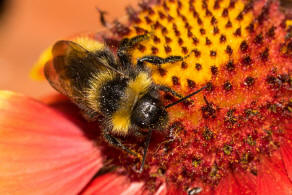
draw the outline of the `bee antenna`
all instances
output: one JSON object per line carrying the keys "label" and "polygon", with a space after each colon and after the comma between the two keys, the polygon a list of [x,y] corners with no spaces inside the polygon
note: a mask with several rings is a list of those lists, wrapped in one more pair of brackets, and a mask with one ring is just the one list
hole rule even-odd
{"label": "bee antenna", "polygon": [[179,103],[192,96],[195,95],[205,89],[207,86],[205,86],[196,91],[178,100],[172,103],[167,105],[168,106],[165,106],[166,109],[175,105]]}
{"label": "bee antenna", "polygon": [[98,12],[99,13],[100,21],[103,27],[107,27],[108,26],[107,22],[105,18],[105,16],[107,13],[107,12],[102,10],[97,7],[96,8],[96,9]]}
{"label": "bee antenna", "polygon": [[204,96],[204,100],[207,105],[209,105],[209,103],[205,95]]}
{"label": "bee antenna", "polygon": [[143,172],[143,170],[145,162],[146,156],[148,149],[152,134],[153,129],[149,129],[149,131],[146,139],[146,143],[144,147],[144,152],[142,161],[141,166],[138,172],[141,173]]}

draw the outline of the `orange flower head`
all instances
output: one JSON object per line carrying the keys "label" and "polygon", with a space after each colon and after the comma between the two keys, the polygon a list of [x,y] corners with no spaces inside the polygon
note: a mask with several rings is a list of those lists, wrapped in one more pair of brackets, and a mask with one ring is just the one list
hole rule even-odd
{"label": "orange flower head", "polygon": [[[139,12],[128,7],[129,25],[124,25],[116,21],[106,34],[101,32],[96,36],[88,35],[86,41],[82,36],[71,39],[90,51],[100,47],[100,43],[96,43],[96,39],[102,39],[116,53],[120,40],[146,34],[147,38],[130,48],[133,67],[137,64],[137,60],[145,56],[157,56],[163,58],[180,55],[182,61],[157,65],[145,62],[151,71],[153,83],[167,86],[183,96],[187,95],[205,86],[205,90],[183,102],[167,109],[169,116],[168,126],[162,131],[153,133],[144,170],[141,174],[136,173],[141,164],[140,159],[127,154],[110,146],[95,132],[93,141],[101,151],[107,165],[97,175],[112,170],[125,175],[133,182],[143,182],[143,190],[152,193],[165,189],[170,194],[230,194],[292,194],[292,158],[291,154],[292,148],[291,116],[292,108],[292,35],[291,20],[287,20],[288,16],[280,12],[280,2],[272,0],[151,0],[141,2]],[[143,152],[145,140],[130,135],[126,139],[120,138],[131,151]],[[85,191],[90,195],[104,178],[110,180],[116,177],[111,174],[96,179]],[[168,105],[179,99],[168,93],[161,92],[163,105]],[[49,48],[44,58],[51,55]],[[42,63],[47,60],[42,58]]]}
{"label": "orange flower head", "polygon": [[[157,83],[169,86],[185,96],[207,84],[206,91],[191,98],[192,103],[178,105],[169,109],[170,119],[168,130],[169,134],[157,138],[152,142],[147,161],[146,170],[142,175],[133,174],[134,178],[144,178],[149,184],[148,188],[153,188],[162,182],[176,186],[182,190],[200,187],[206,191],[213,189],[222,179],[233,172],[242,171],[248,174],[258,175],[258,163],[262,161],[263,157],[269,157],[273,152],[278,150],[281,145],[287,138],[287,133],[284,127],[291,118],[291,38],[287,38],[287,30],[283,25],[284,15],[278,11],[278,3],[274,1],[235,1],[231,0],[199,1],[166,0],[154,5],[143,3],[139,6],[143,9],[138,14],[130,13],[130,27],[117,27],[111,30],[122,38],[149,33],[150,38],[136,45],[132,52],[133,65],[141,57],[151,55],[162,57],[181,56],[185,59],[181,62],[158,65],[147,64],[153,71],[153,80]],[[129,160],[120,156],[120,160],[131,173],[133,167],[129,165]],[[175,98],[165,93],[164,98],[165,102],[171,103]]]}

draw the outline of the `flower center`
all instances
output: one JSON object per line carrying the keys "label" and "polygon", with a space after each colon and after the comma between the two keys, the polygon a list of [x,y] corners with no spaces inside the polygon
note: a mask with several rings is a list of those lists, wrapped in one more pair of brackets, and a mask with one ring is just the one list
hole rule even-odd
{"label": "flower center", "polygon": [[149,7],[139,14],[139,19],[136,23],[132,25],[130,36],[147,32],[152,34],[151,39],[145,41],[138,45],[136,50],[133,53],[134,58],[149,55],[157,55],[161,57],[167,57],[173,55],[179,55],[187,58],[182,62],[162,65],[161,68],[153,67],[153,79],[159,83],[163,80],[163,84],[170,86],[175,85],[180,85],[183,91],[189,88],[193,88],[195,84],[201,84],[211,79],[212,71],[216,70],[230,61],[236,64],[239,60],[239,56],[232,51],[237,51],[240,46],[248,38],[248,31],[246,28],[252,20],[251,5],[246,5],[241,1],[231,1],[227,0],[219,1],[197,1],[192,0],[188,1],[166,1],[160,5],[151,8]]}
{"label": "flower center", "polygon": [[[197,0],[182,1],[178,0],[166,0],[160,4],[153,6],[142,4],[143,11],[133,18],[129,31],[128,37],[149,32],[151,38],[138,44],[132,53],[134,61],[142,56],[151,55],[166,57],[173,55],[185,57],[184,61],[171,64],[165,64],[160,67],[149,65],[153,72],[154,82],[170,86],[180,93],[186,95],[206,85],[206,90],[192,98],[190,104],[180,104],[169,109],[170,120],[166,137],[154,140],[150,148],[143,178],[147,180],[150,186],[162,182],[172,183],[184,189],[192,187],[213,187],[230,171],[242,170],[257,175],[257,167],[262,155],[269,155],[274,151],[278,149],[285,136],[284,126],[291,118],[292,103],[291,94],[291,57],[283,54],[290,54],[279,48],[286,45],[284,49],[288,51],[288,41],[285,37],[286,33],[282,27],[283,15],[277,11],[278,7],[276,2],[220,0],[213,1]],[[166,104],[174,100],[172,96],[164,95]]]}

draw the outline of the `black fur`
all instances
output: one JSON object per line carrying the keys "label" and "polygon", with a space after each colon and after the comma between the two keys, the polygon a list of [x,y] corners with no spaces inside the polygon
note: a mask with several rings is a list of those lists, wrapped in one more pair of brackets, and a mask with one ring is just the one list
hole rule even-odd
{"label": "black fur", "polygon": [[89,78],[91,78],[91,74],[95,72],[98,72],[98,68],[96,66],[92,66],[92,62],[90,63],[89,59],[85,58],[86,59],[75,58],[71,58],[70,66],[68,66],[66,74],[65,74],[67,78],[70,78],[72,82],[72,86],[75,86],[79,91],[83,91],[82,90],[89,87]]}
{"label": "black fur", "polygon": [[119,67],[115,59],[115,57],[112,52],[108,49],[104,48],[106,49],[96,51],[93,55],[92,57],[96,59],[102,59],[100,58],[106,59],[107,63],[112,67],[116,69],[119,69]]}
{"label": "black fur", "polygon": [[64,61],[66,56],[61,56],[55,57],[54,62],[54,64],[58,65],[59,64],[68,64],[67,68],[65,70],[64,67],[60,67],[60,71],[57,66],[55,67],[57,72],[61,71],[66,70],[64,80],[67,79],[71,80],[72,84],[78,91],[82,91],[84,89],[88,88],[90,83],[89,82],[92,75],[97,73],[101,71],[101,69],[104,69],[104,66],[101,66],[102,62],[102,60],[105,60],[108,64],[109,65],[114,68],[117,69],[118,67],[116,63],[115,58],[109,50],[105,49],[103,50],[99,50],[94,53],[89,53],[86,58],[76,56],[68,58],[67,60],[70,60],[66,63],[61,63],[62,59]]}
{"label": "black fur", "polygon": [[115,78],[117,79],[109,81],[101,87],[100,92],[99,100],[96,100],[100,102],[100,108],[101,112],[108,116],[109,116],[115,112],[118,109],[121,98],[124,96],[126,87],[127,87],[127,79]]}

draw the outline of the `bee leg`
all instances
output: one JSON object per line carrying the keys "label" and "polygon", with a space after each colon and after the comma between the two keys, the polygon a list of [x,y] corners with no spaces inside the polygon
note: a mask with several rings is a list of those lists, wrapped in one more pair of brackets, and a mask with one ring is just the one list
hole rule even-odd
{"label": "bee leg", "polygon": [[[178,93],[170,88],[166,86],[162,85],[157,85],[158,89],[166,93],[170,93],[174,96],[178,98],[183,98],[183,96]],[[186,103],[194,102],[192,100],[185,100],[185,104]]]}
{"label": "bee leg", "polygon": [[184,58],[180,56],[171,56],[164,58],[163,58],[156,56],[145,56],[143,57],[138,59],[137,62],[137,66],[143,68],[144,66],[144,62],[147,62],[160,67],[160,65],[168,63],[174,63],[180,61],[182,61]]}
{"label": "bee leg", "polygon": [[140,173],[144,172],[143,171],[144,166],[145,162],[148,149],[152,134],[152,130],[153,131],[151,128],[148,132],[148,134],[146,140],[145,140],[146,142],[144,146],[144,152],[142,161],[140,169],[137,171]]}
{"label": "bee leg", "polygon": [[119,140],[113,136],[108,132],[105,129],[105,132],[103,134],[104,137],[107,142],[112,145],[123,150],[132,155],[139,158],[139,155],[131,150],[129,149],[120,142],[120,140]]}
{"label": "bee leg", "polygon": [[131,56],[129,53],[130,50],[138,43],[145,40],[149,39],[149,33],[146,33],[142,35],[138,35],[130,39],[128,38],[126,38],[121,41],[117,51],[117,56],[119,57],[121,64],[125,67],[130,67],[131,65]]}
{"label": "bee leg", "polygon": [[166,93],[170,93],[174,96],[179,97],[177,98],[181,98],[184,97],[170,88],[166,86],[162,85],[157,85],[158,89]]}
{"label": "bee leg", "polygon": [[143,137],[144,138],[146,134],[147,133],[136,131],[134,131],[133,134],[134,136],[139,137]]}

